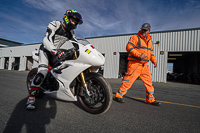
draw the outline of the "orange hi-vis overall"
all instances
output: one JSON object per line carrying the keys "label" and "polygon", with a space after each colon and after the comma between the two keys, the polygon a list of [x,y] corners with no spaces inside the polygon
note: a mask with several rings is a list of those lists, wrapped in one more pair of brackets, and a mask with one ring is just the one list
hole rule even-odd
{"label": "orange hi-vis overall", "polygon": [[[157,61],[153,53],[153,48],[152,43],[151,36],[148,34],[147,38],[144,38],[139,31],[137,34],[132,36],[129,41],[126,47],[126,49],[129,55],[128,54],[128,59],[129,61],[127,67],[127,71],[125,76],[122,80],[122,83],[119,90],[118,91],[115,96],[118,98],[122,98],[127,92],[127,91],[132,85],[137,78],[140,77],[143,82],[145,86],[146,94],[146,103],[150,103],[155,101],[155,99],[153,95],[154,93],[154,88],[152,85],[152,76],[148,65],[145,64],[148,62],[149,62],[149,60],[153,63],[157,62]],[[146,58],[141,60],[140,58],[139,58],[141,54],[143,54],[147,57]]]}

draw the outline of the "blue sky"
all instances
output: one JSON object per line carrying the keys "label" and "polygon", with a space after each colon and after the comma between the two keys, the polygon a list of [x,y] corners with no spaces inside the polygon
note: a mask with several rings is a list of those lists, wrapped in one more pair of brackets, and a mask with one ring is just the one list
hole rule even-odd
{"label": "blue sky", "polygon": [[126,34],[130,34],[138,32],[142,24],[146,22],[150,23],[152,27],[151,32],[157,31],[172,30],[181,29],[196,28],[200,27],[200,0],[0,0],[0,38],[6,39],[26,44],[41,43],[45,34],[48,23],[54,20],[62,21],[62,18],[66,10],[70,9],[74,9],[81,13],[83,20],[83,24],[78,26],[74,33],[84,36],[82,37],[94,37],[112,35]]}

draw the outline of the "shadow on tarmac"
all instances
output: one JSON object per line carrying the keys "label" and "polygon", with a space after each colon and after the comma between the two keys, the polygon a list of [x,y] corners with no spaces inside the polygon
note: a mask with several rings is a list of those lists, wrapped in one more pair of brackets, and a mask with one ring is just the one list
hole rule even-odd
{"label": "shadow on tarmac", "polygon": [[[11,115],[3,132],[4,133],[12,133],[10,132],[17,133],[25,132],[30,133],[36,133],[36,132],[40,133],[44,133],[46,132],[45,125],[47,125],[50,123],[51,119],[55,119],[56,114],[57,112],[57,108],[56,101],[67,102],[69,101],[65,101],[53,98],[47,95],[43,96],[45,97],[40,98],[36,98],[36,109],[34,110],[26,110],[25,106],[27,101],[27,98],[22,99],[16,106],[13,111]],[[85,111],[77,101],[75,102],[68,102],[72,103],[81,109]]]}
{"label": "shadow on tarmac", "polygon": [[45,127],[45,125],[47,125],[50,123],[51,119],[54,119],[56,115],[57,109],[55,99],[49,97],[45,97],[41,99],[35,99],[37,100],[36,104],[37,108],[35,110],[31,110],[29,111],[25,109],[26,101],[27,103],[27,98],[22,99],[16,106],[13,111],[7,123],[6,127],[3,132],[4,133],[11,133],[9,132],[18,133],[25,132],[29,133],[36,132],[41,133],[45,133],[46,132]]}

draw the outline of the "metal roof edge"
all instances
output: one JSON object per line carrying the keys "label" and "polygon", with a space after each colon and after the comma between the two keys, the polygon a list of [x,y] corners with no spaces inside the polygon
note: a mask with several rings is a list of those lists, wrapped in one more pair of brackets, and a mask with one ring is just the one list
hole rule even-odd
{"label": "metal roof edge", "polygon": [[14,43],[22,45],[24,43],[21,43],[9,40],[1,38],[0,39],[1,40]]}
{"label": "metal roof edge", "polygon": [[171,32],[184,31],[196,30],[200,30],[200,27],[196,27],[198,28],[194,28],[182,29],[171,30],[161,31],[155,31],[150,33],[160,33],[167,32]]}
{"label": "metal roof edge", "polygon": [[33,45],[42,44],[42,41],[41,43],[37,43],[25,44],[22,46],[26,46]]}
{"label": "metal roof edge", "polygon": [[[160,31],[156,31],[150,32],[150,34],[159,33],[168,32],[172,32],[183,31],[196,30],[200,30],[200,27],[196,27],[198,28],[194,28],[182,29],[170,30]],[[112,35],[105,36],[91,37],[86,37],[86,39],[100,38],[109,37],[122,36],[133,35],[137,33],[128,33],[130,34],[126,34]]]}

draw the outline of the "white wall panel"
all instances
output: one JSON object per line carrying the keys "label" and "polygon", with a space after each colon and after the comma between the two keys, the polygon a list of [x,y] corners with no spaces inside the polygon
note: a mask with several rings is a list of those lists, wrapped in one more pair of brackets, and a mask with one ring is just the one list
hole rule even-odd
{"label": "white wall panel", "polygon": [[[200,51],[200,28],[195,28],[197,29],[176,30],[172,31],[152,32],[151,34],[153,42],[160,41],[160,45],[153,44],[154,49],[154,53],[157,59],[158,63],[158,68],[154,69],[153,65],[150,61],[148,64],[153,76],[152,78],[154,82],[166,82],[167,63],[168,53],[169,52],[179,52],[196,51]],[[104,67],[104,77],[109,78],[116,78],[118,77],[119,67],[119,57],[120,57],[119,53],[122,52],[126,52],[126,45],[128,41],[133,34],[127,34],[129,35],[108,36],[104,37],[88,38],[86,39],[93,44],[95,48],[101,52],[101,53],[105,54],[106,60]],[[1,48],[0,49],[1,53],[0,58],[4,60],[4,57],[19,57],[23,58],[31,55],[31,51],[37,49],[38,49],[40,44],[37,44],[33,45],[28,45],[15,47]],[[164,51],[164,55],[160,55],[160,51]],[[116,51],[116,55],[112,54]],[[24,69],[23,65],[20,69]]]}

